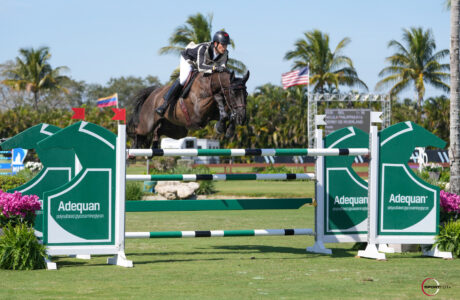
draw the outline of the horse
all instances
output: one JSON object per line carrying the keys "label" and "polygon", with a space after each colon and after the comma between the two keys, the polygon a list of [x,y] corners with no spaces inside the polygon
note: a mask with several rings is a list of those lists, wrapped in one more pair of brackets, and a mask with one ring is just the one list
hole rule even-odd
{"label": "horse", "polygon": [[[134,139],[134,148],[159,148],[159,139],[163,135],[176,139],[185,137],[189,129],[196,129],[205,127],[212,120],[218,120],[228,126],[224,135],[228,138],[234,135],[235,125],[243,125],[246,120],[246,102],[247,96],[246,83],[249,78],[249,70],[242,78],[235,77],[234,72],[217,72],[209,74],[198,73],[189,90],[186,94],[181,96],[177,102],[169,107],[162,118],[154,110],[162,104],[164,95],[168,90],[170,85],[158,88],[150,87],[140,91],[134,99],[133,111],[127,127],[128,136]],[[228,120],[219,118],[219,110],[215,99],[224,100],[225,108],[229,116]]]}

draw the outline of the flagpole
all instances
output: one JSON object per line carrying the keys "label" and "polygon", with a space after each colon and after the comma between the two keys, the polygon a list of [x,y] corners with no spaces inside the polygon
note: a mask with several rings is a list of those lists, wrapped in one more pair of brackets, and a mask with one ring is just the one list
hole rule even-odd
{"label": "flagpole", "polygon": [[[118,110],[119,107],[118,102],[119,104],[118,93],[115,93],[117,101],[116,103],[116,107]],[[120,125],[120,120],[117,120],[117,125]]]}
{"label": "flagpole", "polygon": [[307,65],[308,69],[308,76],[307,91],[307,103],[310,99],[309,95],[310,93],[310,65],[309,61]]}
{"label": "flagpole", "polygon": [[310,124],[310,86],[310,64],[308,61],[307,65],[308,69],[308,74],[307,93],[307,138],[307,147],[309,147],[312,145],[309,145],[310,139],[309,140],[310,135],[310,131],[309,133],[311,127]]}

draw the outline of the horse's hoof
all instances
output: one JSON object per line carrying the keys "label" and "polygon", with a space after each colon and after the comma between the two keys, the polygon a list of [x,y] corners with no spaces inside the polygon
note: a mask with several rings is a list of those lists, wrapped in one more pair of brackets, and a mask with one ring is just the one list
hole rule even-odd
{"label": "horse's hoof", "polygon": [[214,128],[216,132],[216,133],[220,134],[223,134],[226,130],[225,122],[218,121],[215,125]]}

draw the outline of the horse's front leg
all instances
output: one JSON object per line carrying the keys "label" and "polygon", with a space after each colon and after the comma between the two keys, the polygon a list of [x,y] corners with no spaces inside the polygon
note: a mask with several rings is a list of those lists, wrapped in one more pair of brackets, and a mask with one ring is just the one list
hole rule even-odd
{"label": "horse's front leg", "polygon": [[235,123],[235,119],[233,118],[231,118],[229,122],[229,126],[228,126],[225,134],[225,138],[230,138],[235,134],[235,130],[236,126]]}
{"label": "horse's front leg", "polygon": [[226,130],[226,123],[228,119],[229,118],[225,108],[225,105],[223,97],[218,96],[216,97],[215,98],[216,103],[217,101],[219,112],[219,119],[215,126],[215,129],[218,134],[221,134],[225,132]]}

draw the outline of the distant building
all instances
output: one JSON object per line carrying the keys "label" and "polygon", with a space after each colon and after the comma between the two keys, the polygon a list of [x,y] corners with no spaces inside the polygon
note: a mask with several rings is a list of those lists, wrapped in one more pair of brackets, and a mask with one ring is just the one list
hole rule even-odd
{"label": "distant building", "polygon": [[[218,140],[206,139],[197,139],[197,149],[219,149],[220,147],[220,143]],[[200,164],[216,164],[220,163],[220,157],[218,156],[200,156],[195,158],[195,163]]]}
{"label": "distant building", "polygon": [[[205,139],[198,139],[195,137],[186,137],[181,139],[163,138],[161,141],[161,148],[164,149],[219,149],[221,143],[217,140]],[[217,156],[202,156],[196,157],[182,156],[183,159],[191,159],[195,162],[193,163],[202,164],[219,163],[221,159]]]}

